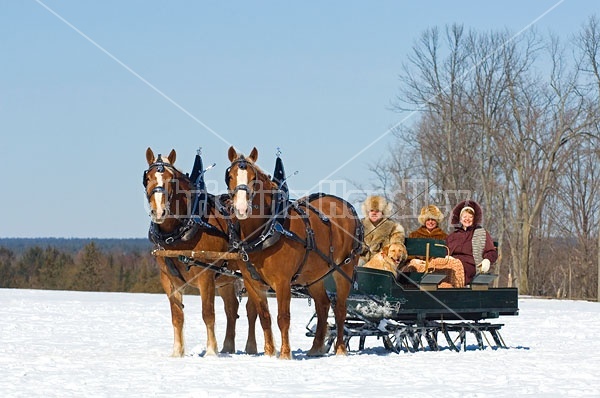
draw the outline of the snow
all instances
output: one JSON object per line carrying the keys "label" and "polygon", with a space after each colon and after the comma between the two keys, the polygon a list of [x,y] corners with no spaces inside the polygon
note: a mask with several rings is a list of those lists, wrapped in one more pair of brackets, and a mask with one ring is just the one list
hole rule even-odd
{"label": "snow", "polygon": [[[201,318],[201,304],[198,296],[185,296],[187,356],[180,358],[171,358],[172,331],[167,296],[156,294],[99,293],[85,292],[0,289],[0,391],[3,397],[139,397],[164,396],[187,397],[347,397],[408,395],[412,397],[589,396],[600,396],[600,338],[600,303],[580,301],[561,301],[520,297],[520,315],[503,317],[496,321],[505,324],[501,331],[509,349],[468,350],[459,353],[448,350],[398,354],[385,351],[377,338],[367,338],[367,348],[359,353],[356,341],[347,357],[306,358],[312,340],[305,336],[305,327],[313,312],[306,299],[293,299],[291,341],[294,359],[287,361],[261,355],[251,356],[243,353],[247,329],[244,308],[241,304],[236,341],[237,354],[204,357],[205,331]],[[224,317],[221,300],[217,300],[217,335],[221,345],[224,332]],[[259,351],[262,351],[262,333],[258,332]],[[276,310],[274,299],[270,299],[271,311]],[[275,325],[274,332],[279,344],[279,334]]]}

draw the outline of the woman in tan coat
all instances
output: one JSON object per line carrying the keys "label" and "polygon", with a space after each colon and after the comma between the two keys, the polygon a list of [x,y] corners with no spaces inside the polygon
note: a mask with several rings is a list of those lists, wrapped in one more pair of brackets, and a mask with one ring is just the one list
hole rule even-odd
{"label": "woman in tan coat", "polygon": [[[439,284],[439,288],[464,287],[464,272],[462,264],[459,260],[450,258],[429,258],[429,264],[425,263],[425,258],[419,257],[411,257],[409,263],[402,270],[402,272],[426,272],[431,269],[435,270],[439,273],[446,273],[447,277]],[[422,208],[418,220],[421,225],[417,230],[411,232],[409,238],[425,238],[441,240],[445,240],[448,234],[439,227],[444,217],[443,213],[435,205],[429,205]]]}

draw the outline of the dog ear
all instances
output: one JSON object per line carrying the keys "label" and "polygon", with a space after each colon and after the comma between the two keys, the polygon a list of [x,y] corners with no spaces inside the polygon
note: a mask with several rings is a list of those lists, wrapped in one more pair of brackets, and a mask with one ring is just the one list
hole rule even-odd
{"label": "dog ear", "polygon": [[382,253],[386,256],[388,255],[389,251],[390,245],[385,245],[382,249]]}

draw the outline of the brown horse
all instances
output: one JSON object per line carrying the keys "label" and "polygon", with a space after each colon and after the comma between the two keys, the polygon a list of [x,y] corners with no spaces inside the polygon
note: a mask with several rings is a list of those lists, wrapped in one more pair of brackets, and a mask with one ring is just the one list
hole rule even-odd
{"label": "brown horse", "polygon": [[230,147],[228,154],[231,164],[226,173],[226,181],[232,202],[235,219],[239,225],[239,236],[230,243],[239,250],[246,264],[240,268],[249,297],[255,302],[264,333],[266,356],[275,354],[269,309],[266,294],[269,286],[275,291],[278,307],[277,323],[281,333],[280,359],[291,359],[289,334],[292,287],[302,289],[314,299],[317,317],[317,328],[309,356],[324,355],[328,312],[331,304],[323,281],[330,274],[336,283],[335,317],[337,328],[336,354],[346,354],[343,328],[346,315],[346,304],[362,240],[362,226],[353,207],[342,199],[327,194],[314,194],[291,203],[287,200],[281,187],[257,166],[258,151],[254,147],[248,157],[237,153],[234,147]]}
{"label": "brown horse", "polygon": [[[149,167],[144,173],[144,185],[150,209],[151,223],[149,238],[157,247],[170,250],[186,250],[226,252],[228,248],[227,223],[215,209],[215,198],[204,191],[194,190],[190,178],[174,167],[177,153],[173,149],[165,159],[160,154],[156,157],[149,147],[146,152],[146,157]],[[183,322],[184,324],[183,298],[182,291],[185,286],[192,286],[199,289],[202,302],[202,315],[207,331],[206,355],[217,355],[217,343],[215,335],[215,319],[214,302],[216,289],[223,299],[227,321],[226,332],[222,352],[235,353],[235,328],[239,305],[237,293],[241,283],[236,283],[240,279],[199,266],[190,266],[179,261],[178,257],[156,257],[160,270],[160,280],[163,288],[169,299],[174,333],[173,356],[179,357],[184,355]],[[256,312],[248,299],[247,308],[249,327],[246,352],[252,354],[257,352],[254,330]],[[211,265],[217,267],[223,266],[221,260]],[[230,260],[228,267],[236,267]],[[199,211],[193,212],[194,203]]]}

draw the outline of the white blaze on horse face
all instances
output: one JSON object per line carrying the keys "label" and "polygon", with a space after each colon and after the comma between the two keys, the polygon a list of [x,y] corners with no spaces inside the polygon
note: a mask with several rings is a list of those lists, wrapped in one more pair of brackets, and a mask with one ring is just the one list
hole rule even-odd
{"label": "white blaze on horse face", "polygon": [[[246,219],[248,216],[248,193],[246,190],[240,189],[235,194],[233,199],[235,212],[238,219]],[[237,182],[236,186],[244,185],[248,185],[248,175],[247,170],[243,170],[238,168],[237,172],[236,181]]]}
{"label": "white blaze on horse face", "polygon": [[[151,200],[155,203],[153,207],[151,203],[151,208],[154,207],[155,211],[151,214],[154,223],[159,224],[164,222],[166,213],[167,213],[164,204],[167,201],[162,192],[156,192],[151,196]],[[164,187],[163,174],[158,171],[155,175],[157,184],[155,185],[158,187]]]}

